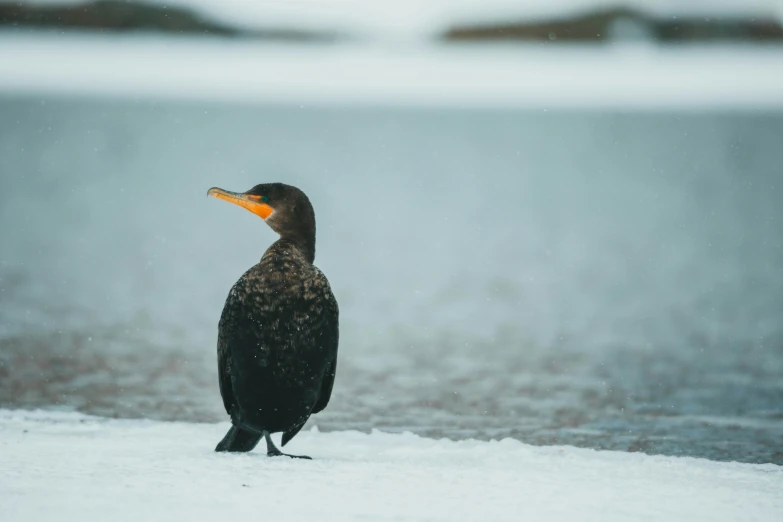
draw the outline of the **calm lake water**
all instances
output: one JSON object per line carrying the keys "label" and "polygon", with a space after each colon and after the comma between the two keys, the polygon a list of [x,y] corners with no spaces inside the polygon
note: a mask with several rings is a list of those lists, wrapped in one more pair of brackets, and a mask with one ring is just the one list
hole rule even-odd
{"label": "calm lake water", "polygon": [[228,289],[276,237],[260,220],[236,207],[205,197],[211,185],[241,191],[261,182],[282,181],[301,186],[312,198],[318,220],[317,264],[330,279],[341,306],[341,346],[335,394],[327,411],[310,420],[324,430],[408,430],[430,437],[490,439],[512,437],[534,444],[558,444],[749,462],[783,462],[783,114],[582,112],[377,108],[343,108],[47,98],[4,95],[0,107],[0,408],[71,408],[98,415],[196,421],[226,420],[217,386],[215,344],[218,318]]}

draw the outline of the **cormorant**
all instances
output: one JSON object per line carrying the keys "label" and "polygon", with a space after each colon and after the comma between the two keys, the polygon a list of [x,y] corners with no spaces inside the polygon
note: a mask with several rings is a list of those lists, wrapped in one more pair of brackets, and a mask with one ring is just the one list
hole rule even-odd
{"label": "cormorant", "polygon": [[271,442],[270,433],[283,432],[282,441],[283,446],[297,434],[311,414],[321,412],[329,402],[335,377],[338,345],[338,306],[325,275],[313,265],[315,254],[315,214],[308,197],[298,188],[280,183],[258,185],[243,193],[230,192],[217,188],[210,188],[207,194],[241,206],[259,216],[281,237],[266,250],[259,263],[248,270],[230,290],[220,319],[217,346],[220,389],[226,411],[231,417],[232,427],[214,451],[243,452],[251,451],[263,436],[266,440],[268,456],[285,455]]}

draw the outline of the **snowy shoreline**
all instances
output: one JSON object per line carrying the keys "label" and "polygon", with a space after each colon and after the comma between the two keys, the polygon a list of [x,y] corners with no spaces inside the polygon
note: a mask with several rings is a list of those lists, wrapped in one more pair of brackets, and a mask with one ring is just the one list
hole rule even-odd
{"label": "snowy shoreline", "polygon": [[541,520],[721,520],[779,520],[783,512],[783,468],[772,464],[756,465],[560,447],[534,447],[509,439],[491,442],[434,440],[406,434],[342,432],[320,433],[315,429],[302,433],[288,447],[291,452],[310,454],[316,461],[269,459],[259,449],[247,455],[217,455],[211,450],[228,424],[196,424],[107,419],[72,413],[14,410],[0,410],[0,516],[5,521],[30,520],[103,520],[109,513],[112,520],[213,519],[254,516],[300,520],[316,517],[321,520],[520,520],[529,517]]}

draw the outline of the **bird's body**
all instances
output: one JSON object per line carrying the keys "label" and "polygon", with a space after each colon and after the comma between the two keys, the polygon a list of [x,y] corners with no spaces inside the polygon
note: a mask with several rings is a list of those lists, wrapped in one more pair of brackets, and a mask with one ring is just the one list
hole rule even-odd
{"label": "bird's body", "polygon": [[[315,226],[309,200],[297,189],[283,185],[277,196],[288,195],[301,196],[300,206],[306,202],[313,225],[289,228],[272,222],[273,228],[282,229],[281,238],[268,249],[259,263],[248,270],[230,290],[219,322],[218,343],[219,386],[225,407],[232,419],[232,428],[215,450],[220,451],[250,451],[263,437],[267,437],[268,455],[281,454],[268,438],[270,433],[283,432],[282,445],[286,444],[303,426],[311,414],[324,410],[329,401],[335,377],[338,341],[338,307],[326,277],[313,265]],[[291,220],[300,215],[295,204],[288,212],[281,209],[282,218]],[[270,193],[270,206],[279,184],[259,186],[264,193]],[[285,233],[293,230],[301,233]]]}

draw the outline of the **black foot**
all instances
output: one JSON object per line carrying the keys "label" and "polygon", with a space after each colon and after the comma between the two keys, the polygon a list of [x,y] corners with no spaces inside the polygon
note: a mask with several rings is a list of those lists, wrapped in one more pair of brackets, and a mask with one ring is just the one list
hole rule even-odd
{"label": "black foot", "polygon": [[302,456],[286,454],[282,452],[274,445],[268,432],[264,432],[264,436],[266,440],[267,446],[267,456],[269,457],[286,456],[290,458],[304,459],[308,460],[312,460],[312,458],[308,456]]}
{"label": "black foot", "polygon": [[266,456],[271,457],[284,456],[292,458],[301,459],[311,460],[313,459],[309,456],[301,455],[293,455],[284,453],[276,449],[273,451],[268,451]]}

